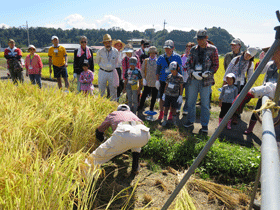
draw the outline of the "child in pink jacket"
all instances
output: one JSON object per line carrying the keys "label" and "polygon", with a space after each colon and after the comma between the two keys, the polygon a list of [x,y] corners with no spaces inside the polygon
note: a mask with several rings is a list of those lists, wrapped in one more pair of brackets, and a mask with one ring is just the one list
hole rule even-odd
{"label": "child in pink jacket", "polygon": [[31,83],[35,85],[37,83],[40,89],[42,87],[41,76],[41,72],[43,65],[41,59],[39,55],[35,53],[36,51],[36,49],[34,45],[29,45],[28,50],[30,53],[26,58],[25,60],[26,76],[29,76]]}
{"label": "child in pink jacket", "polygon": [[92,71],[88,69],[88,64],[83,62],[82,67],[84,71],[80,74],[79,82],[80,80],[81,86],[81,91],[82,91],[87,95],[89,93],[91,94],[89,95],[93,95],[93,90],[94,88],[92,83],[94,79],[94,75]]}

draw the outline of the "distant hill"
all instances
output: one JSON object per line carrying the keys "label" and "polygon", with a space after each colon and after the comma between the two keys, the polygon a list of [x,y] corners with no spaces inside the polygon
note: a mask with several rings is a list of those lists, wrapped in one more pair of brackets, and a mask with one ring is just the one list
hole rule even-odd
{"label": "distant hill", "polygon": [[[83,35],[87,36],[89,41],[89,46],[96,45],[101,45],[102,38],[104,34],[109,33],[113,39],[120,39],[126,43],[126,40],[134,38],[147,39],[151,40],[151,44],[157,46],[160,52],[163,52],[162,48],[164,41],[168,39],[172,39],[175,43],[175,47],[177,52],[182,53],[184,52],[186,43],[191,42],[197,42],[194,38],[196,31],[192,30],[188,32],[186,31],[174,30],[170,32],[166,30],[157,31],[156,33],[154,29],[146,29],[143,33],[137,30],[131,31],[125,31],[124,29],[116,28],[112,28],[107,30],[103,29],[78,29],[74,28],[69,30],[56,29],[52,28],[38,27],[34,28],[32,26],[29,30],[30,43],[34,45],[39,48],[49,46],[51,43],[51,36],[56,34],[59,38],[61,43],[79,43],[79,37]],[[234,37],[225,30],[218,27],[214,27],[207,29],[209,38],[217,47],[220,54],[224,54],[231,51],[230,44],[231,41]],[[16,46],[21,47],[27,47],[27,34],[26,29],[18,28],[12,27],[14,28],[0,28],[0,42],[2,47],[6,47],[9,38],[13,38],[16,42]],[[242,42],[243,49],[245,49],[245,45]]]}

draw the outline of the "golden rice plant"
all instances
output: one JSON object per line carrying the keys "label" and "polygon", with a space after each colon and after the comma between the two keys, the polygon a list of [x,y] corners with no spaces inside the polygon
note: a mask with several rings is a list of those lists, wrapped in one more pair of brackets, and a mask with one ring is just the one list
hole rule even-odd
{"label": "golden rice plant", "polygon": [[[71,209],[75,200],[79,200],[78,204],[80,209],[89,205],[87,190],[88,184],[92,177],[85,176],[85,166],[84,161],[88,151],[98,147],[95,137],[95,130],[105,118],[107,114],[116,109],[117,104],[99,96],[94,97],[86,97],[82,94],[66,93],[56,89],[40,89],[36,86],[25,84],[14,85],[10,82],[4,82],[0,81],[0,88],[0,204],[0,209]],[[95,174],[96,178],[101,171],[95,170],[89,174]]]}

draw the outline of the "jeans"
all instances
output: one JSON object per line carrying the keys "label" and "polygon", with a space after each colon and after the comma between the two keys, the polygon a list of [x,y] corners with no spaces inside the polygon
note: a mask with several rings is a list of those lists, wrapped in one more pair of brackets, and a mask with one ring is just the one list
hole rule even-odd
{"label": "jeans", "polygon": [[[185,89],[185,103],[183,107],[183,111],[188,111],[188,95],[189,83],[187,82],[186,81],[183,85],[183,89]],[[178,109],[181,110],[181,108],[182,104],[179,104]]]}
{"label": "jeans", "polygon": [[41,88],[42,87],[41,76],[40,74],[29,74],[29,76],[30,80],[33,85],[38,84],[39,88]]}
{"label": "jeans", "polygon": [[200,93],[201,101],[201,108],[200,121],[202,126],[208,126],[209,121],[210,117],[210,106],[209,108],[210,98],[209,98],[211,91],[211,85],[207,86],[203,86],[203,81],[201,80],[192,79],[189,85],[188,94],[188,112],[187,121],[193,123],[195,122],[196,114],[196,104],[198,93]]}
{"label": "jeans", "polygon": [[80,76],[80,74],[77,74],[77,91],[80,92],[81,92],[81,84],[79,80]]}
{"label": "jeans", "polygon": [[138,106],[138,91],[136,90],[132,90],[130,85],[128,83],[126,89],[127,92],[128,104],[132,112],[135,114],[137,110]]}

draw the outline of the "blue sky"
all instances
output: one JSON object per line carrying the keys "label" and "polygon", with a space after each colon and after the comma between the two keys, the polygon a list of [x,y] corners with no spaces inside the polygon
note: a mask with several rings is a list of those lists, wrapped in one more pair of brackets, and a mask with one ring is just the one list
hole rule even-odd
{"label": "blue sky", "polygon": [[[202,0],[193,2],[182,1],[148,0],[121,0],[108,0],[104,1],[98,0],[86,0],[82,1],[72,0],[67,1],[57,0],[23,1],[14,0],[13,2],[5,1],[1,3],[0,14],[0,26],[11,27],[18,27],[23,25],[28,21],[29,27],[50,27],[67,29],[74,28],[93,28],[97,29],[102,28],[120,27],[126,30],[138,30],[143,31],[148,28],[154,28],[162,31],[164,19],[167,23],[166,28],[169,32],[174,29],[188,31],[192,29],[197,30],[205,27],[210,28],[214,26],[224,28],[236,38],[240,38],[246,45],[261,47],[269,46],[273,43],[275,36],[274,26],[280,25],[276,18],[275,11],[280,9],[280,5],[279,1],[273,0],[264,1],[257,0],[253,1],[249,0],[221,1],[206,1]],[[116,39],[122,37],[112,37]]]}

